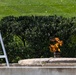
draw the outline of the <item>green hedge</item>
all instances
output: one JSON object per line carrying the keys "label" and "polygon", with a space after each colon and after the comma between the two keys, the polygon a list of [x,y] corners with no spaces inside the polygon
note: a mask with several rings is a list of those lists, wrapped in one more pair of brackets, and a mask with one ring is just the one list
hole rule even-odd
{"label": "green hedge", "polygon": [[[56,16],[57,15],[53,16],[21,16],[17,17],[11,16],[3,17],[5,18],[1,19],[0,24],[0,28],[4,41],[5,46],[8,56],[10,62],[19,62],[17,61],[21,59],[32,58],[37,58],[46,57],[50,57],[52,56],[53,58],[53,53],[52,53],[49,51],[50,39],[55,37],[59,37],[64,42],[62,47],[61,48],[61,53],[62,57],[76,57],[76,50],[75,52],[76,44],[76,33],[75,35],[76,29],[76,19],[75,17],[71,18],[65,18],[61,16]],[[1,51],[0,53],[2,53]],[[3,60],[2,61],[3,63]]]}

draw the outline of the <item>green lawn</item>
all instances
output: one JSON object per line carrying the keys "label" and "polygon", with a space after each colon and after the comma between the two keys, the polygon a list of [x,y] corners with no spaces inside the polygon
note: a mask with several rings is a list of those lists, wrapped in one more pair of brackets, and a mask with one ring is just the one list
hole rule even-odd
{"label": "green lawn", "polygon": [[40,15],[38,16],[43,15],[47,15],[45,16],[50,15],[58,15],[59,17],[59,15],[67,17],[72,17],[76,16],[76,0],[0,0],[0,18],[10,15],[18,16],[25,15]]}

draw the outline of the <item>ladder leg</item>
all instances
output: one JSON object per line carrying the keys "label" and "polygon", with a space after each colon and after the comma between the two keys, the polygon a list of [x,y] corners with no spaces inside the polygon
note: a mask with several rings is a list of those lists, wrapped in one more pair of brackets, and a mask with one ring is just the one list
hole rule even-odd
{"label": "ladder leg", "polygon": [[7,57],[5,58],[7,66],[8,67],[9,67],[9,63]]}
{"label": "ladder leg", "polygon": [[9,67],[9,63],[8,60],[5,49],[2,38],[1,33],[0,34],[0,38],[1,44],[3,51],[5,58],[7,66]]}

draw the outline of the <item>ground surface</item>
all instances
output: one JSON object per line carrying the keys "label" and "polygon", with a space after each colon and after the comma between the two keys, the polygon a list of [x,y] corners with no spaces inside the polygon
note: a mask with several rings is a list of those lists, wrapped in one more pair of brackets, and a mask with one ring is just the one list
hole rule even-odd
{"label": "ground surface", "polygon": [[3,17],[10,15],[18,16],[25,15],[56,15],[54,14],[58,15],[61,15],[67,17],[71,17],[76,16],[76,9],[75,11],[76,7],[76,0],[0,0],[0,19]]}

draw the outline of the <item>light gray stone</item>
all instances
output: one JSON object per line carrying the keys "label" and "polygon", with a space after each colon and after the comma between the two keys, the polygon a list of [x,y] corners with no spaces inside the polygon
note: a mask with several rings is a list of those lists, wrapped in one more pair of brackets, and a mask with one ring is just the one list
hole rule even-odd
{"label": "light gray stone", "polygon": [[42,65],[44,63],[49,61],[51,59],[49,58],[35,58],[33,59],[28,59],[20,60],[19,59],[18,64],[23,65]]}
{"label": "light gray stone", "polygon": [[28,59],[20,60],[19,59],[18,64],[23,65],[45,65],[48,64],[46,65],[50,64],[49,65],[53,63],[76,63],[76,58],[36,58],[32,59]]}

